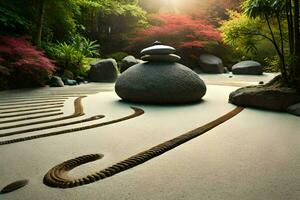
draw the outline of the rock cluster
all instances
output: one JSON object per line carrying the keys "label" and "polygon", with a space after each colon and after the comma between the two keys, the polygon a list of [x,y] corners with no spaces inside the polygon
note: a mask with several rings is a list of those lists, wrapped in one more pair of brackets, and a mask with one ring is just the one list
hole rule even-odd
{"label": "rock cluster", "polygon": [[153,46],[147,48],[141,51],[142,56],[142,60],[146,61],[146,62],[134,65],[125,71],[117,80],[115,86],[115,90],[119,97],[127,101],[143,103],[165,104],[182,103],[188,103],[200,101],[206,92],[206,87],[204,83],[197,74],[187,67],[176,62],[181,58],[174,54],[176,50],[172,47],[164,45],[156,41]]}

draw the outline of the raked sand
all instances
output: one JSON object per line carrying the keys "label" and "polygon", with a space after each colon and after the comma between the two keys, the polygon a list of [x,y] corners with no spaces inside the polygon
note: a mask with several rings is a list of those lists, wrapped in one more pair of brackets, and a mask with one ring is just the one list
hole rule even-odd
{"label": "raked sand", "polygon": [[[107,200],[134,199],[170,199],[189,199],[268,200],[296,200],[300,198],[300,118],[288,114],[252,109],[246,109],[227,121],[202,135],[142,164],[105,179],[90,184],[68,189],[51,188],[43,184],[43,177],[51,168],[65,161],[82,155],[100,153],[104,155],[102,159],[77,167],[69,173],[70,177],[81,177],[105,168],[134,155],[208,123],[233,110],[235,106],[228,103],[228,94],[237,87],[225,86],[220,86],[228,81],[226,77],[204,75],[203,79],[209,84],[207,93],[202,102],[196,104],[163,106],[133,104],[121,102],[119,98],[112,90],[113,84],[90,84],[74,87],[11,91],[0,93],[0,109],[10,107],[7,102],[25,103],[29,97],[41,102],[45,98],[57,98],[65,96],[64,105],[61,109],[62,115],[1,124],[6,118],[0,118],[0,127],[38,121],[71,115],[74,111],[74,101],[80,96],[87,96],[81,100],[85,115],[59,121],[1,130],[0,135],[5,133],[69,122],[88,118],[95,115],[105,115],[104,118],[83,123],[36,131],[5,137],[0,137],[0,141],[10,140],[33,135],[39,135],[106,122],[127,116],[133,113],[131,105],[142,109],[146,112],[141,116],[105,126],[10,144],[0,146],[0,189],[12,182],[22,179],[29,179],[29,184],[22,188],[13,192],[0,195],[0,200],[28,200],[43,199],[47,200],[82,199],[103,199]],[[262,77],[236,80],[238,82],[256,84]],[[263,81],[269,80],[273,75],[265,75]],[[30,116],[37,116],[41,114],[34,114]],[[11,117],[17,119],[23,117]]]}

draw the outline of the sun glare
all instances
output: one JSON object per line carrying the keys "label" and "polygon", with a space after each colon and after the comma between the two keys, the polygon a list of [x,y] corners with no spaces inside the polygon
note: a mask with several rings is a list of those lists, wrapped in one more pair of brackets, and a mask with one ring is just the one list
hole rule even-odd
{"label": "sun glare", "polygon": [[174,6],[175,7],[179,5],[182,1],[180,0],[162,0],[162,3],[165,5],[170,6]]}

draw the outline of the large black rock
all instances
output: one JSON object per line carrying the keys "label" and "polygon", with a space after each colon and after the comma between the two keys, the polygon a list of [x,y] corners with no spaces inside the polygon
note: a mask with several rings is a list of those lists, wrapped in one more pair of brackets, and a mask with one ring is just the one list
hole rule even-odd
{"label": "large black rock", "polygon": [[168,62],[147,62],[133,66],[124,72],[118,79],[115,85],[115,92],[124,100],[135,102],[146,103],[166,104],[169,103],[187,103],[200,101],[206,92],[206,87],[204,83],[195,72],[180,64]]}
{"label": "large black rock", "polygon": [[300,94],[298,94],[296,90],[289,88],[283,88],[285,87],[280,88],[264,86],[251,86],[247,87],[241,88],[231,93],[229,97],[229,102],[239,106],[259,108],[280,111],[286,111],[288,107],[299,102],[300,102]]}
{"label": "large black rock", "polygon": [[236,64],[232,66],[232,73],[235,74],[253,75],[262,75],[263,71],[261,64],[258,62],[249,60],[247,61],[243,61]]}
{"label": "large black rock", "polygon": [[292,105],[287,108],[287,112],[288,112],[292,114],[300,117],[300,103],[299,103]]}
{"label": "large black rock", "polygon": [[129,55],[130,56],[126,56],[124,59],[123,57],[120,68],[120,72],[122,73],[129,68],[134,65],[139,63],[137,59],[133,56]]}
{"label": "large black rock", "polygon": [[58,76],[53,76],[50,81],[50,86],[53,87],[64,87],[64,83],[60,77]]}
{"label": "large black rock", "polygon": [[202,54],[200,57],[199,62],[200,70],[205,73],[211,73],[213,74],[224,73],[224,68],[222,60],[218,57],[210,54]]}
{"label": "large black rock", "polygon": [[95,62],[91,64],[91,68],[88,74],[90,81],[95,82],[115,82],[118,76],[118,71],[117,64],[116,60],[109,58],[111,59],[105,59],[98,61]]}

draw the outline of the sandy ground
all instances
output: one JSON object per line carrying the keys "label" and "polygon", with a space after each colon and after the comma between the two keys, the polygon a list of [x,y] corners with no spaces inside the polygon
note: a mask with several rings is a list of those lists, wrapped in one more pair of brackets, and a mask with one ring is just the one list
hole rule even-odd
{"label": "sandy ground", "polygon": [[[229,93],[237,88],[229,86],[220,86],[228,80],[226,75],[213,76],[209,75],[200,76],[208,83],[215,83],[208,86],[208,90],[202,102],[190,105],[172,106],[163,106],[130,104],[122,102],[112,90],[113,84],[88,84],[77,87],[55,88],[1,92],[0,96],[1,108],[5,107],[3,102],[8,99],[16,101],[31,98],[55,97],[68,94],[70,97],[64,101],[63,116],[71,115],[74,110],[73,102],[78,96],[87,95],[82,101],[85,114],[75,120],[101,114],[106,116],[102,119],[63,127],[43,130],[6,137],[0,137],[1,141],[33,135],[37,135],[109,121],[129,115],[134,113],[130,106],[138,107],[146,111],[143,115],[129,120],[97,128],[0,146],[0,189],[13,181],[24,179],[29,179],[29,185],[8,194],[0,194],[0,200],[23,200],[43,199],[48,200],[75,199],[138,199],[193,199],[264,200],[268,199],[277,200],[295,200],[300,199],[300,137],[299,133],[300,127],[299,118],[285,113],[270,112],[252,109],[245,109],[238,115],[206,133],[198,137],[140,165],[103,180],[91,184],[69,189],[63,189],[51,188],[43,184],[43,178],[47,171],[56,165],[70,159],[87,154],[100,153],[105,154],[103,159],[83,165],[71,171],[70,176],[80,177],[105,168],[136,154],[187,132],[208,123],[232,110],[235,106],[227,103]],[[268,81],[273,75],[268,75],[257,77],[252,76],[247,79],[236,77],[235,82],[255,84],[259,81]],[[59,121],[30,126],[0,130],[0,134],[36,127],[63,123]],[[25,121],[1,124],[6,119],[0,118],[0,128],[7,125],[21,124]],[[34,122],[42,119],[34,119],[26,121]],[[69,119],[64,121],[74,121],[75,119]]]}

